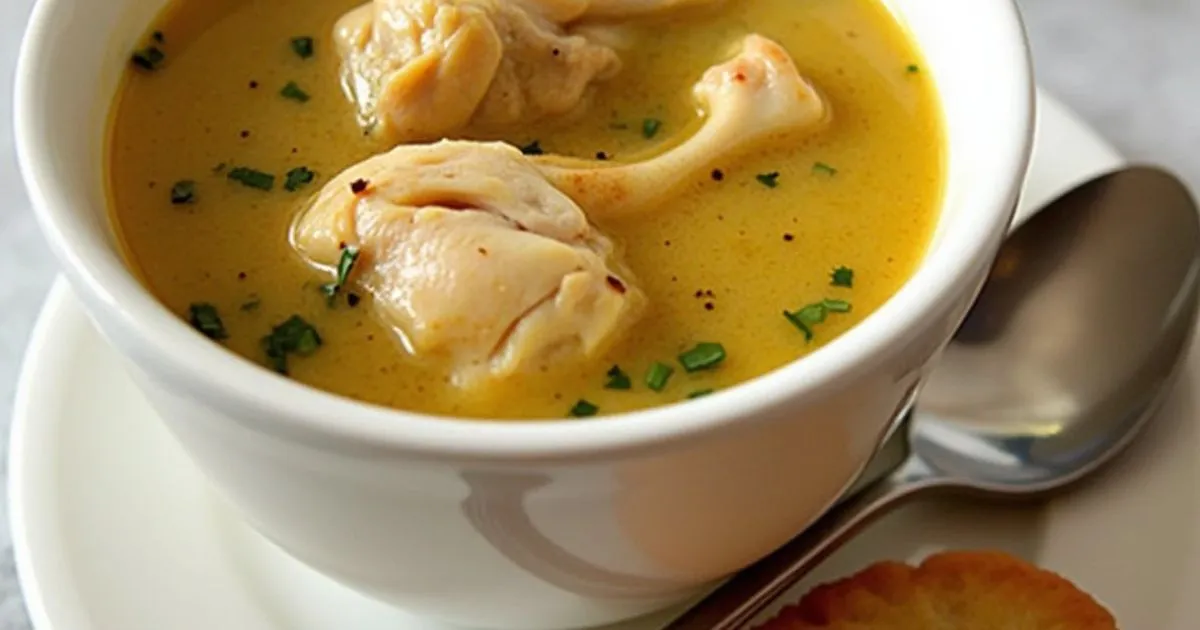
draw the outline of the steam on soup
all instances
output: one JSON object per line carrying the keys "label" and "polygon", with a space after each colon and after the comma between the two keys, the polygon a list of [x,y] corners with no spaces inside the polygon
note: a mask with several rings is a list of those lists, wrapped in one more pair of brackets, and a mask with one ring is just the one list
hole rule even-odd
{"label": "steam on soup", "polygon": [[113,217],[131,265],[155,295],[206,336],[257,363],[312,386],[373,403],[442,415],[519,418],[587,417],[672,403],[736,385],[806,355],[861,321],[891,296],[914,270],[931,236],[942,186],[943,139],[936,97],[910,41],[878,0],[379,0],[357,7],[355,0],[184,0],[171,5],[134,55],[113,112],[108,165]]}

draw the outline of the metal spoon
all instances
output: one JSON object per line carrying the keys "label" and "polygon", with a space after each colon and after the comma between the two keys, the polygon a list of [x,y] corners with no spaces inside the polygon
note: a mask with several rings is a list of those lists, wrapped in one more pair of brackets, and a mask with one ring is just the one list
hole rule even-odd
{"label": "metal spoon", "polygon": [[1138,167],[1115,172],[1086,183],[1053,202],[1008,237],[981,294],[921,392],[906,432],[908,455],[890,474],[844,501],[779,550],[731,578],[663,630],[736,630],[869,522],[912,497],[936,491],[965,491],[992,497],[1042,496],[1087,476],[1129,444],[1162,400],[1188,347],[1196,319],[1200,255],[1200,223],[1194,201],[1182,183],[1162,170]]}

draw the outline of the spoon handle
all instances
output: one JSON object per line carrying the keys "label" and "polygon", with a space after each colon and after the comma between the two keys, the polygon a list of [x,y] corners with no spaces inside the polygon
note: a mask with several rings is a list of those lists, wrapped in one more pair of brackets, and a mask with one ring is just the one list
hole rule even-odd
{"label": "spoon handle", "polygon": [[796,583],[862,528],[897,505],[903,500],[932,485],[937,477],[919,456],[910,455],[894,472],[864,490],[856,496],[836,506],[784,546],[732,577],[662,630],[739,630],[787,589]]}

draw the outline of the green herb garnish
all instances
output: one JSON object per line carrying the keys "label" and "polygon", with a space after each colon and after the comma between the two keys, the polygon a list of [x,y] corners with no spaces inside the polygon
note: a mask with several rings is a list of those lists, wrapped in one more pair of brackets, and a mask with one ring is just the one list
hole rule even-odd
{"label": "green herb garnish", "polygon": [[853,286],[854,270],[844,266],[839,266],[831,273],[831,284],[834,286],[850,288]]}
{"label": "green herb garnish", "polygon": [[134,53],[131,58],[132,63],[139,68],[149,71],[155,71],[162,65],[165,60],[165,54],[161,49],[156,46],[151,45]]}
{"label": "green herb garnish", "polygon": [[691,349],[679,355],[678,361],[688,373],[714,368],[723,362],[726,357],[725,350],[721,344],[712,342],[701,342]]}
{"label": "green herb garnish", "polygon": [[771,172],[767,173],[756,174],[756,180],[761,184],[769,188],[776,188],[778,185],[779,172]]}
{"label": "green herb garnish", "polygon": [[918,74],[921,70],[919,66],[915,64],[911,64],[906,67],[906,72],[910,74]]}
{"label": "green herb garnish", "polygon": [[646,374],[645,379],[645,383],[652,391],[661,392],[665,388],[670,378],[674,372],[674,368],[666,364],[660,362],[656,362],[651,365]]}
{"label": "green herb garnish", "polygon": [[813,332],[809,324],[796,313],[790,312],[785,310],[783,313],[784,317],[805,335],[805,341],[808,342],[813,339]]}
{"label": "green herb garnish", "polygon": [[341,256],[338,264],[336,278],[334,282],[325,284],[321,286],[321,290],[327,297],[330,301],[331,305],[333,300],[339,292],[347,283],[349,276],[359,256],[359,252],[358,248],[348,246],[342,250]]}
{"label": "green herb garnish", "polygon": [[317,350],[323,342],[315,328],[298,315],[293,316],[272,329],[271,333],[262,339],[262,346],[273,368],[281,374],[287,374],[287,360],[290,355],[308,356]]}
{"label": "green herb garnish", "polygon": [[695,391],[688,394],[687,397],[689,399],[694,399],[706,396],[711,394],[716,390],[709,388]]}
{"label": "green herb garnish", "polygon": [[595,404],[580,398],[570,410],[570,415],[574,417],[588,417],[595,416],[598,412],[598,408]]}
{"label": "green herb garnish", "polygon": [[807,305],[794,312],[784,311],[783,315],[795,326],[804,333],[806,342],[811,341],[813,337],[812,326],[822,323],[826,320],[829,313],[849,313],[852,309],[851,304],[844,300],[827,299]]}
{"label": "green herb garnish", "polygon": [[254,188],[266,191],[270,191],[273,187],[275,179],[274,175],[246,167],[236,167],[228,171],[227,178],[240,183],[248,187]]}
{"label": "green herb garnish", "polygon": [[297,83],[293,81],[289,81],[280,91],[280,95],[286,98],[302,103],[307,102],[310,98],[309,94],[300,88]]}
{"label": "green herb garnish", "polygon": [[631,379],[618,365],[614,365],[606,374],[608,379],[605,385],[605,389],[622,390],[628,390],[632,388],[632,383]]}
{"label": "green herb garnish", "polygon": [[535,139],[528,144],[521,147],[520,148],[521,153],[525,155],[535,156],[544,154],[544,150],[540,145],[539,141]]}
{"label": "green herb garnish", "polygon": [[824,299],[821,304],[828,311],[834,313],[847,313],[851,311],[851,307],[850,303],[844,300],[830,299]]}
{"label": "green herb garnish", "polygon": [[836,168],[823,162],[817,162],[813,164],[812,171],[815,174],[821,174],[831,176],[835,175],[839,172]]}
{"label": "green herb garnish", "polygon": [[314,38],[307,36],[294,37],[290,41],[290,45],[294,53],[303,59],[307,59],[313,56],[315,51]]}
{"label": "green herb garnish", "polygon": [[286,173],[284,186],[286,190],[294,192],[306,184],[311,183],[315,176],[314,172],[304,166],[300,166],[292,169]]}
{"label": "green herb garnish", "polygon": [[653,138],[660,130],[663,124],[661,120],[653,118],[647,118],[643,120],[642,131],[643,136],[647,139]]}
{"label": "green herb garnish", "polygon": [[208,303],[195,303],[190,305],[188,321],[194,328],[209,338],[215,340],[220,340],[229,337],[215,306]]}
{"label": "green herb garnish", "polygon": [[170,197],[171,203],[177,205],[188,204],[194,202],[196,198],[195,187],[195,182],[190,180],[181,180],[173,185],[170,191]]}

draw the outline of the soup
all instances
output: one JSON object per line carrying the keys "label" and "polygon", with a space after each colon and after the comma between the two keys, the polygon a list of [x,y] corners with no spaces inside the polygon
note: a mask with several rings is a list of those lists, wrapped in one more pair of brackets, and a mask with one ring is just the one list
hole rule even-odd
{"label": "soup", "polygon": [[[910,41],[879,0],[726,0],[623,15],[620,0],[579,15],[527,17],[465,12],[455,18],[460,43],[479,33],[479,49],[439,49],[435,71],[380,83],[381,69],[407,72],[424,60],[395,59],[405,48],[390,34],[353,0],[181,0],[169,6],[135,55],[113,110],[107,164],[113,220],[132,269],[165,305],[232,352],[311,386],[371,403],[439,415],[485,418],[564,418],[616,413],[688,400],[745,382],[815,351],[877,310],[912,274],[931,238],[943,185],[944,140],[936,94]],[[475,76],[482,59],[499,50],[495,76]],[[573,62],[540,70],[530,50]],[[550,45],[521,40],[534,28]]]}

